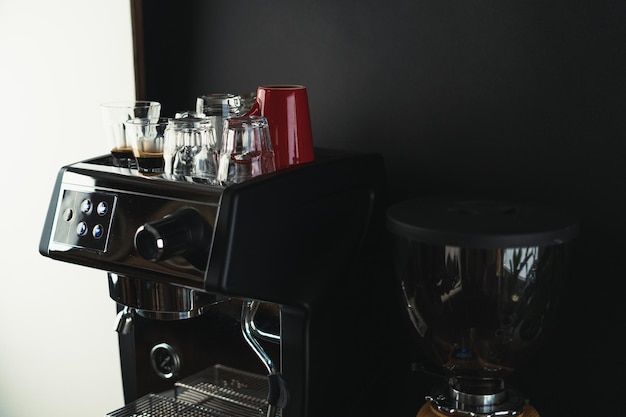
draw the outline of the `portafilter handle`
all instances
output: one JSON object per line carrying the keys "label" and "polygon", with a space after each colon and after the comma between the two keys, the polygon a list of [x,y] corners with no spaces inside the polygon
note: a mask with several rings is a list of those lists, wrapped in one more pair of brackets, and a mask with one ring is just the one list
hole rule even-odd
{"label": "portafilter handle", "polygon": [[182,256],[198,269],[206,269],[212,235],[212,228],[196,209],[189,207],[185,207],[159,220],[142,225],[137,229],[134,239],[134,244],[137,251],[143,258],[155,262],[161,261],[177,256]]}

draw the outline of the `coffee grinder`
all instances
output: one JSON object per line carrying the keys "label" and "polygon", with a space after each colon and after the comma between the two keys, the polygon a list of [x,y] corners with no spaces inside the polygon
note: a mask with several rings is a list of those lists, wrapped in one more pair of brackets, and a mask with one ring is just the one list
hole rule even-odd
{"label": "coffee grinder", "polygon": [[417,340],[437,374],[445,381],[431,391],[417,417],[469,416],[476,417],[509,416],[537,417],[538,413],[525,396],[510,383],[511,376],[535,355],[554,323],[561,284],[568,274],[572,241],[579,231],[576,218],[560,210],[531,204],[469,199],[432,198],[408,200],[392,206],[387,213],[387,227],[393,236],[395,269],[401,284],[405,307]]}
{"label": "coffee grinder", "polygon": [[[49,258],[107,271],[111,296],[116,304],[125,405],[109,416],[209,415],[302,417],[324,415],[332,404],[334,415],[358,415],[361,411],[384,407],[385,397],[370,393],[386,375],[388,352],[397,345],[387,324],[392,323],[394,285],[380,279],[377,247],[384,230],[384,169],[381,155],[316,149],[314,162],[302,164],[225,187],[217,186],[189,177],[172,179],[166,175],[143,176],[133,166],[117,167],[108,154],[60,168],[40,242],[40,252]],[[387,328],[386,338],[369,338],[366,345],[362,336],[377,328]]]}

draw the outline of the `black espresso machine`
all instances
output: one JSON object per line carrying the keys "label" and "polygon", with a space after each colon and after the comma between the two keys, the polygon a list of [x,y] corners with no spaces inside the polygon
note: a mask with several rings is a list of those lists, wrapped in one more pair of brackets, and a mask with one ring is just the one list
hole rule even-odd
{"label": "black espresso machine", "polygon": [[393,279],[382,278],[379,247],[383,230],[385,166],[381,156],[316,149],[315,162],[298,165],[223,188],[186,178],[141,175],[132,167],[116,167],[107,155],[64,166],[58,174],[40,244],[40,253],[54,259],[107,271],[111,298],[115,301],[125,404],[109,416],[178,415],[260,416],[378,415],[377,410],[389,409],[388,396],[380,392],[381,385],[393,393],[394,369],[402,368],[395,329],[399,312]]}

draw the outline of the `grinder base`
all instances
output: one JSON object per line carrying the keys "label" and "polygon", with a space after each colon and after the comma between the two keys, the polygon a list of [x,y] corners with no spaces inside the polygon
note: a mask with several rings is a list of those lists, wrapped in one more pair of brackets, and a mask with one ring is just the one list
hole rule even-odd
{"label": "grinder base", "polygon": [[[459,413],[451,414],[443,413],[438,411],[434,408],[430,402],[423,405],[416,416],[417,417],[444,417],[459,416],[464,415]],[[530,405],[525,405],[521,414],[518,414],[517,417],[540,417],[540,416],[536,409]]]}

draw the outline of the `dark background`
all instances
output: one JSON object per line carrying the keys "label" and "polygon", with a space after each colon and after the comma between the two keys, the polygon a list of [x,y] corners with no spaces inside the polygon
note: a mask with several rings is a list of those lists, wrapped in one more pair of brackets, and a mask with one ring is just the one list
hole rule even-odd
{"label": "dark background", "polygon": [[[624,271],[625,200],[626,62],[626,1],[426,1],[422,0],[352,1],[252,1],[132,0],[138,98],[161,101],[165,114],[194,109],[196,97],[204,93],[228,92],[244,94],[255,90],[258,85],[293,83],[304,84],[308,89],[315,146],[379,152],[385,157],[389,188],[389,204],[414,196],[459,193],[562,204],[579,213],[582,231],[578,240],[575,272],[566,280],[558,330],[530,368],[521,371],[523,388],[544,417],[622,414],[626,350],[621,341],[625,330]],[[413,392],[417,405],[423,403],[423,392]]]}

